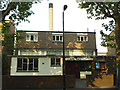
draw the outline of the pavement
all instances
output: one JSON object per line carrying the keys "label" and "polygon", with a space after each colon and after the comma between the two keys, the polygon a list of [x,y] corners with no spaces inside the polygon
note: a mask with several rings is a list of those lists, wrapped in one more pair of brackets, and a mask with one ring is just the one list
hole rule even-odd
{"label": "pavement", "polygon": [[3,90],[120,90],[117,88],[70,88],[68,89],[0,89]]}

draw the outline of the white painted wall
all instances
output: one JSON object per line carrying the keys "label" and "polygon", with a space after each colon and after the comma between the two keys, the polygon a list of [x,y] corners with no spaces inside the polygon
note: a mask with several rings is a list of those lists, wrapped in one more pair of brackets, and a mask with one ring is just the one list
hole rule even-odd
{"label": "white painted wall", "polygon": [[51,62],[51,58],[48,57],[44,58],[39,58],[38,61],[38,71],[40,72],[17,72],[17,57],[12,57],[11,60],[10,75],[13,76],[43,76],[58,75],[62,75],[62,58],[61,61],[61,67],[52,67],[50,66]]}
{"label": "white painted wall", "polygon": [[[33,51],[25,50],[27,51],[23,50],[20,50],[22,51],[18,50],[18,55],[45,55],[43,56],[50,55],[61,55],[62,57],[63,53],[62,51],[55,51],[51,52],[53,51],[47,51],[49,52],[48,54],[46,50],[43,51],[39,50],[37,50],[37,51],[33,49]],[[67,50],[69,51],[65,51],[65,55],[68,56],[95,56],[95,51],[90,50],[92,51],[88,50]]]}

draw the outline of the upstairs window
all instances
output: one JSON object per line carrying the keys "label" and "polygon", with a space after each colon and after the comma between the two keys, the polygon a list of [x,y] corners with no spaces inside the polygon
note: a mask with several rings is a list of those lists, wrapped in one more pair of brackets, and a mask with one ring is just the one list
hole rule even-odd
{"label": "upstairs window", "polygon": [[51,58],[51,67],[60,67],[61,65],[61,63],[60,60],[61,62],[60,58]]}
{"label": "upstairs window", "polygon": [[84,36],[79,36],[77,37],[77,41],[88,41],[88,36],[86,35]]}
{"label": "upstairs window", "polygon": [[63,40],[63,36],[61,35],[53,35],[53,41],[58,41],[62,42]]}
{"label": "upstairs window", "polygon": [[37,42],[38,40],[38,33],[34,32],[33,33],[29,32],[27,32],[26,35],[26,41],[32,41]]}
{"label": "upstairs window", "polygon": [[18,58],[17,63],[17,71],[38,71],[38,58]]}

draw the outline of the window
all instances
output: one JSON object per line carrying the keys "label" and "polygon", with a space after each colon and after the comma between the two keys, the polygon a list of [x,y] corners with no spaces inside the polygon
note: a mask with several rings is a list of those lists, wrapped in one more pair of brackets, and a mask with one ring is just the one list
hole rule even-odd
{"label": "window", "polygon": [[51,58],[51,67],[60,67],[61,63],[60,62],[60,58]]}
{"label": "window", "polygon": [[38,40],[38,33],[26,33],[26,41],[32,41],[37,42]]}
{"label": "window", "polygon": [[61,35],[53,35],[53,41],[63,41],[63,36]]}
{"label": "window", "polygon": [[78,36],[77,39],[77,41],[88,41],[88,36]]}
{"label": "window", "polygon": [[17,63],[17,71],[38,71],[38,58],[18,58]]}
{"label": "window", "polygon": [[106,63],[104,62],[97,62],[95,63],[96,69],[106,69]]}
{"label": "window", "polygon": [[32,34],[31,36],[31,41],[33,41],[34,40],[34,36]]}

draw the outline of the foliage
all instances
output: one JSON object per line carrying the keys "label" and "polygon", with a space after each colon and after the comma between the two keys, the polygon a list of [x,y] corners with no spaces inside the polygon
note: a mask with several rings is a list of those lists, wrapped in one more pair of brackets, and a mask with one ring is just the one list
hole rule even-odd
{"label": "foliage", "polygon": [[[115,26],[117,18],[118,17],[120,17],[120,2],[85,2],[84,0],[80,2],[77,0],[77,1],[79,4],[79,8],[85,8],[87,12],[89,20],[90,19],[92,19],[92,17],[95,17],[96,20],[103,19],[111,18],[114,20],[110,21],[109,25],[103,23],[102,26],[103,27],[104,27],[106,31],[111,31],[115,30]],[[115,38],[115,36],[111,36],[104,33],[102,29],[100,32],[100,33],[102,37],[101,39],[102,39],[101,45],[106,47],[110,47],[114,48],[115,46],[115,44],[113,43],[107,43],[110,42],[116,41],[114,40]]]}
{"label": "foliage", "polygon": [[111,34],[105,34],[102,29],[100,32],[102,41],[101,43],[101,46],[115,48],[116,47],[115,42],[115,33],[114,29],[115,31],[115,26],[113,22],[115,22],[113,20],[109,22],[109,25],[103,23],[102,26],[103,27],[104,27],[106,31],[111,31]]}
{"label": "foliage", "polygon": [[[13,29],[13,32],[11,32],[11,28],[9,27],[14,26],[14,24],[6,22],[4,22],[2,26],[2,33],[3,33],[2,37],[4,37],[4,40],[2,42],[2,46],[4,46],[9,49],[6,50],[10,51],[14,48],[10,48],[12,45],[13,47],[15,37],[16,37],[16,41],[17,43],[19,39],[23,39],[24,37],[16,35],[18,34],[17,33],[15,34]],[[10,52],[10,54],[11,54],[11,53]]]}
{"label": "foliage", "polygon": [[[12,34],[11,31],[11,20],[13,23],[13,25],[17,25],[23,21],[28,21],[29,23],[29,20],[27,18],[33,14],[35,13],[31,10],[32,5],[36,3],[37,3],[39,2],[35,2],[32,0],[32,2],[10,2],[10,0],[6,0],[6,2],[1,1],[0,4],[0,13],[2,13],[2,18],[1,18],[3,26],[2,24],[2,34],[3,32],[2,36],[4,39],[2,41],[3,50],[2,51],[2,64],[3,64],[2,68],[3,74],[7,74],[7,55],[11,55],[13,54],[14,46],[14,38],[16,37],[17,42],[18,40],[24,38],[22,37],[17,35],[17,32],[15,35],[14,31],[15,33],[14,29]],[[10,19],[9,24],[7,21],[6,23],[6,19],[5,21],[6,17]]]}
{"label": "foliage", "polygon": [[115,2],[88,2],[82,1],[84,2],[79,2],[79,8],[85,8],[87,12],[88,16],[89,14],[88,18],[96,17],[96,20],[102,19],[106,19],[107,17],[114,18],[114,17],[113,13],[114,15]]}
{"label": "foliage", "polygon": [[11,47],[10,46],[14,39],[15,36],[17,41],[18,41],[18,40],[23,38],[23,37],[15,35],[15,32],[14,34],[15,30],[12,34],[10,34],[11,30],[10,31],[11,23],[9,23],[5,21],[6,17],[7,17],[11,20],[8,22],[11,22],[12,20],[13,24],[14,25],[18,25],[18,24],[22,22],[20,21],[26,21],[30,22],[29,21],[27,18],[31,15],[34,14],[32,10],[31,9],[32,5],[38,3],[38,1],[24,2],[10,2],[10,0],[6,0],[6,2],[0,2],[1,3],[0,7],[2,14],[2,25],[3,23],[2,28],[2,33],[4,33],[2,37],[4,37],[4,39],[2,43],[3,46]]}
{"label": "foliage", "polygon": [[[97,20],[111,18],[114,20],[112,21],[111,24],[113,24],[113,21],[114,21],[115,24],[113,25],[107,25],[105,24],[101,25],[107,30],[111,30],[110,31],[114,30],[115,34],[112,37],[108,35],[103,33],[103,31],[101,31],[102,39],[103,39],[102,44],[104,46],[106,46],[115,47],[116,45],[116,68],[117,66],[116,71],[117,71],[116,75],[117,73],[116,77],[117,75],[116,80],[116,86],[120,88],[120,81],[119,83],[120,79],[120,1],[116,2],[108,2],[105,0],[103,1],[105,2],[87,2],[84,0],[80,0],[82,1],[77,0],[77,1],[79,4],[79,8],[85,8],[87,12],[88,16],[88,18],[96,17],[94,18]],[[111,43],[111,46],[110,44],[108,45],[107,45],[107,41],[109,44],[109,40],[111,42],[114,42],[113,44]]]}
{"label": "foliage", "polygon": [[6,16],[8,16],[8,18],[18,25],[21,21],[28,21],[29,23],[29,20],[27,18],[31,15],[35,13],[31,10],[32,4],[38,3],[36,2],[11,2],[7,1],[9,2],[4,2],[0,3],[3,5],[1,5],[2,11],[2,21],[5,21]]}

